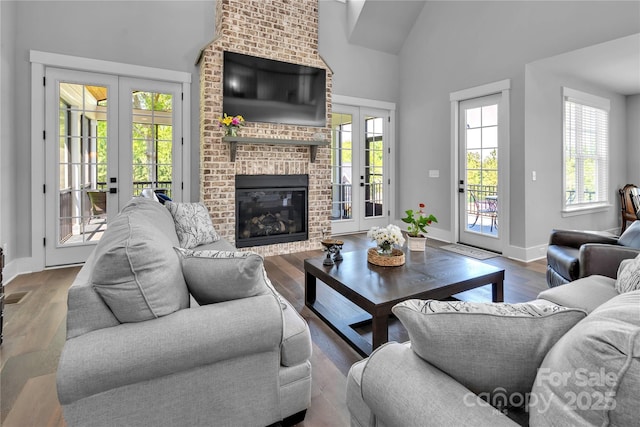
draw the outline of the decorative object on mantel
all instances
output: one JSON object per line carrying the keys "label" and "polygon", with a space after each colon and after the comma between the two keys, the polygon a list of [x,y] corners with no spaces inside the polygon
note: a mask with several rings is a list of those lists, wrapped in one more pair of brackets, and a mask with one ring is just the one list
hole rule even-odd
{"label": "decorative object on mantel", "polygon": [[245,121],[241,115],[232,116],[228,116],[225,112],[223,117],[218,118],[219,127],[224,128],[225,136],[229,136],[236,137],[238,129],[243,126]]}
{"label": "decorative object on mantel", "polygon": [[327,254],[326,258],[323,262],[323,265],[327,266],[331,266],[338,262],[344,260],[340,252],[345,241],[329,238],[321,240],[321,244],[326,248]]}
{"label": "decorative object on mantel", "polygon": [[424,251],[426,243],[426,234],[428,233],[426,229],[433,222],[438,222],[435,216],[431,214],[425,216],[424,211],[425,207],[425,203],[419,203],[419,209],[417,213],[410,209],[405,212],[407,216],[401,220],[408,224],[407,231],[407,245],[409,250],[414,251]]}
{"label": "decorative object on mantel", "polygon": [[232,137],[226,135],[223,139],[224,142],[229,142],[230,146],[230,161],[235,162],[238,143],[255,144],[289,145],[310,146],[310,162],[314,163],[316,158],[318,146],[325,146],[330,145],[330,141],[316,140],[311,141],[307,140],[298,140],[274,138]]}
{"label": "decorative object on mantel", "polygon": [[394,245],[403,245],[405,241],[401,229],[397,226],[391,224],[386,227],[372,227],[367,234],[369,238],[377,243],[377,248],[369,248],[367,257],[369,262],[375,265],[382,266],[399,266],[405,264],[405,255],[400,249],[394,248]]}

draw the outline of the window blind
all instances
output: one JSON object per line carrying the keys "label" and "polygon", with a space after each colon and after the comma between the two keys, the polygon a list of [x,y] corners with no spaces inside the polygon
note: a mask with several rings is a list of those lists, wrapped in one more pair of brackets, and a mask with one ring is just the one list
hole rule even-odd
{"label": "window blind", "polygon": [[565,207],[567,207],[608,203],[609,197],[608,185],[609,165],[609,100],[582,93],[565,88],[564,95],[564,177]]}

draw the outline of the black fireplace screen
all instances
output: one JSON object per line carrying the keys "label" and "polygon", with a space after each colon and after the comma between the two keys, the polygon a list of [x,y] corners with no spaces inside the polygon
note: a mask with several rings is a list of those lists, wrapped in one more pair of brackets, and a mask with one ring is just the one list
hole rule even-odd
{"label": "black fireplace screen", "polygon": [[237,175],[236,180],[236,247],[247,247],[306,240],[308,239],[308,175]]}

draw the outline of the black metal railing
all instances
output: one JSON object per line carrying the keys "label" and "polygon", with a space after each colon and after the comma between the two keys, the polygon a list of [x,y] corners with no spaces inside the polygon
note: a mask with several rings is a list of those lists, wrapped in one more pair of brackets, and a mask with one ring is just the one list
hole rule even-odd
{"label": "black metal railing", "polygon": [[[171,198],[171,193],[172,181],[159,181],[155,182],[149,181],[133,181],[133,196],[139,196],[144,188],[153,188],[157,192],[161,192]],[[100,190],[107,190],[107,182],[96,182],[96,188]]]}

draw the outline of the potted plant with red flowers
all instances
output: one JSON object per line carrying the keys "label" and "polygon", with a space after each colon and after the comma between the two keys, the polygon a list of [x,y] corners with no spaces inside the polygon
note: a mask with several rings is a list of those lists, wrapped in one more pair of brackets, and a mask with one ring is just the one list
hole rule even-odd
{"label": "potted plant with red flowers", "polygon": [[410,251],[425,251],[426,237],[427,232],[426,227],[437,221],[436,217],[432,214],[426,215],[424,212],[425,204],[420,202],[418,211],[410,210],[405,211],[406,217],[402,218],[402,221],[408,224],[407,231],[407,245]]}

